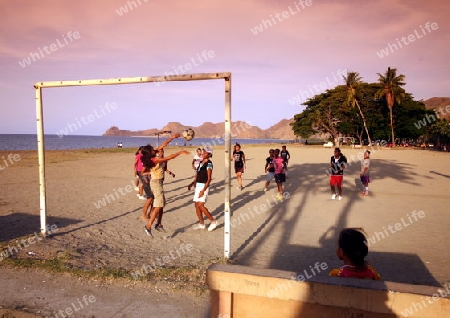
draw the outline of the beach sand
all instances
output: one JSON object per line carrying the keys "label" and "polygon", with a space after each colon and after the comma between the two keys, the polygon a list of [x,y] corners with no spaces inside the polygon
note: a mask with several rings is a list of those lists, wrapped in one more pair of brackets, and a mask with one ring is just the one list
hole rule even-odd
{"label": "beach sand", "polygon": [[[283,202],[275,201],[276,187],[272,181],[269,191],[264,192],[264,166],[269,148],[281,145],[247,146],[242,147],[247,159],[247,169],[244,174],[244,190],[238,190],[233,171],[231,194],[232,226],[231,231],[231,258],[236,264],[301,272],[317,262],[326,263],[329,270],[342,265],[335,255],[337,234],[343,227],[362,227],[372,240],[367,259],[380,273],[384,280],[405,283],[438,286],[450,283],[448,232],[450,227],[449,208],[450,154],[427,150],[403,149],[372,149],[370,197],[360,197],[359,162],[356,155],[364,153],[362,149],[341,148],[351,164],[345,171],[343,197],[342,201],[330,200],[329,178],[326,173],[333,150],[313,146],[287,145],[291,157]],[[212,160],[214,164],[213,179],[206,207],[221,224],[214,232],[191,230],[197,220],[192,200],[194,191],[187,191],[187,185],[193,180],[192,155],[183,155],[169,162],[169,169],[176,174],[175,179],[167,175],[164,187],[167,200],[163,222],[168,233],[153,231],[154,239],[145,234],[143,228],[145,222],[140,218],[144,201],[138,199],[132,185],[134,152],[98,153],[79,158],[71,153],[70,160],[48,159],[46,167],[48,224],[58,227],[51,238],[41,240],[16,253],[12,257],[50,259],[62,253],[69,254],[71,266],[88,269],[107,268],[121,268],[135,272],[146,265],[161,267],[195,266],[223,257],[224,149],[216,148]],[[0,171],[0,238],[3,248],[13,245],[18,237],[30,237],[39,231],[39,188],[37,163],[18,152],[22,159]],[[177,148],[166,148],[166,156],[181,149]],[[105,205],[99,207],[99,200],[104,200]],[[328,275],[328,269],[318,275]]]}

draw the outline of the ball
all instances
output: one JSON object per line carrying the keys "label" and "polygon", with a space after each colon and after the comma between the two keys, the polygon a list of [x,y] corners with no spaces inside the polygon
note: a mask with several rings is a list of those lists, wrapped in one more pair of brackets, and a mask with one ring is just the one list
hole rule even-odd
{"label": "ball", "polygon": [[183,138],[187,141],[189,141],[193,139],[195,135],[195,133],[193,129],[189,128],[185,130],[182,133]]}

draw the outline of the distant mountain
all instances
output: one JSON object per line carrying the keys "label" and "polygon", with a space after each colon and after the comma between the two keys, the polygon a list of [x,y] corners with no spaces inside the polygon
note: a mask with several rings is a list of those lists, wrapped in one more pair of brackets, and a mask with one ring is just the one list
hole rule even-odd
{"label": "distant mountain", "polygon": [[279,139],[292,140],[296,138],[296,137],[292,129],[292,126],[290,124],[295,120],[292,118],[290,119],[284,119],[272,126],[266,130],[270,137],[269,138]]}
{"label": "distant mountain", "polygon": [[[434,97],[423,101],[427,109],[433,109],[437,110],[440,117],[443,118],[450,118],[450,111],[447,111],[446,107],[450,105],[450,97]],[[438,110],[441,109],[440,111]]]}
{"label": "distant mountain", "polygon": [[[110,127],[102,136],[149,136],[154,135],[158,132],[163,131],[171,131],[172,133],[181,132],[187,128],[191,128],[195,131],[196,137],[205,138],[214,138],[224,136],[224,122],[218,123],[206,122],[197,127],[184,125],[178,122],[168,122],[163,128],[159,129],[154,128],[146,130],[133,131],[127,130],[122,130],[115,126]],[[232,137],[239,138],[266,139],[286,139],[288,140],[295,139],[295,136],[290,125],[289,125],[294,119],[283,119],[278,123],[265,130],[262,129],[256,126],[253,126],[243,121],[232,122],[231,129]]]}
{"label": "distant mountain", "polygon": [[[181,132],[188,128],[192,128],[196,133],[196,137],[205,138],[211,138],[222,137],[224,134],[224,122],[216,123],[206,122],[197,127],[184,125],[178,122],[170,122],[160,129],[154,128],[145,130],[133,131],[120,129],[116,126],[111,127],[102,135],[107,136],[150,136],[155,135],[159,132],[164,131],[171,131],[172,133]],[[293,118],[290,119],[284,119],[265,130],[242,121],[233,122],[231,126],[232,137],[239,138],[266,139],[279,139],[292,140],[296,138],[290,125],[294,120]],[[442,111],[438,112],[443,117],[450,118],[450,112],[446,108],[450,103],[450,97],[434,97],[423,101],[427,109],[434,109],[439,110],[442,106]],[[318,136],[318,138],[323,138],[323,136]]]}

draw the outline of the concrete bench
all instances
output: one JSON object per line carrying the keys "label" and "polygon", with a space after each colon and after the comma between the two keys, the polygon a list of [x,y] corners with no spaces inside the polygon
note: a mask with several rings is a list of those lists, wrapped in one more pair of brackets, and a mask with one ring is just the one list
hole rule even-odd
{"label": "concrete bench", "polygon": [[211,317],[220,318],[275,317],[279,318],[288,317],[346,317],[361,318],[384,317],[428,317],[439,318],[450,317],[450,299],[446,298],[450,293],[450,289],[443,288],[378,281],[322,276],[314,276],[305,281],[301,281],[301,273],[267,269],[258,269],[236,265],[212,264],[207,271],[207,282],[211,292]]}

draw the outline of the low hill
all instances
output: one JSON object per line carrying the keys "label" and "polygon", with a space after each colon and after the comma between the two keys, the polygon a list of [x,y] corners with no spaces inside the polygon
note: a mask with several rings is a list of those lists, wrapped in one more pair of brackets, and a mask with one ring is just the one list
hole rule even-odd
{"label": "low hill", "polygon": [[[206,122],[197,127],[185,125],[178,122],[170,122],[160,129],[154,128],[145,130],[133,131],[120,129],[116,126],[111,127],[102,135],[107,136],[149,136],[154,135],[158,132],[165,131],[180,132],[188,128],[194,129],[197,137],[204,138],[221,138],[224,134],[224,126],[223,122],[218,123]],[[265,130],[242,121],[233,122],[231,126],[232,137],[237,138],[266,139],[276,139],[293,140],[297,138],[294,134],[290,125],[293,121],[293,118],[289,119],[284,119]],[[450,97],[434,97],[423,101],[427,109],[435,109],[442,118],[450,118]]]}
{"label": "low hill", "polygon": [[450,118],[450,97],[434,97],[423,101],[427,109],[434,109],[438,113],[441,118]]}
{"label": "low hill", "polygon": [[[165,131],[180,132],[188,128],[192,128],[196,133],[196,137],[205,138],[219,138],[224,136],[224,122],[218,123],[206,122],[199,126],[198,127],[185,125],[178,122],[170,122],[160,129],[152,128],[152,129],[136,131],[124,130],[119,129],[117,126],[110,127],[102,136],[149,136],[154,135],[159,131]],[[262,129],[256,126],[253,126],[243,121],[232,122],[231,129],[232,137],[237,138],[264,139],[285,139],[290,140],[295,138],[294,134],[290,125],[289,125],[294,119],[283,119],[278,123],[265,130]]]}
{"label": "low hill", "polygon": [[296,137],[294,133],[290,124],[291,123],[293,122],[293,118],[289,119],[284,119],[272,126],[266,130],[270,138],[280,139],[291,140],[295,139]]}

